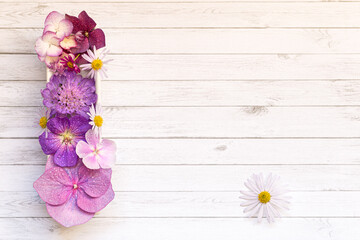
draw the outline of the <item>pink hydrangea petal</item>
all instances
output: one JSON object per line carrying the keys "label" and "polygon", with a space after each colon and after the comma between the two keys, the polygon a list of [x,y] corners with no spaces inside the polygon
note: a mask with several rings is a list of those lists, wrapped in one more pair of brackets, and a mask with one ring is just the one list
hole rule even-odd
{"label": "pink hydrangea petal", "polygon": [[68,50],[72,48],[77,46],[76,39],[75,41],[75,36],[67,36],[69,37],[65,37],[60,43],[60,46],[64,49]]}
{"label": "pink hydrangea petal", "polygon": [[62,51],[63,51],[61,47],[53,45],[50,45],[50,46],[47,50],[46,54],[49,56],[54,57],[61,55]]}
{"label": "pink hydrangea petal", "polygon": [[52,66],[52,65],[57,63],[59,61],[59,57],[54,57],[46,56],[45,59],[45,63],[48,67]]}
{"label": "pink hydrangea petal", "polygon": [[94,147],[93,149],[90,145],[83,141],[79,141],[76,146],[76,152],[79,157],[79,158],[83,158],[90,154],[94,152]]}
{"label": "pink hydrangea petal", "polygon": [[86,140],[89,145],[93,146],[94,150],[96,147],[99,143],[99,135],[95,133],[96,132],[91,129],[86,132],[85,137]]}
{"label": "pink hydrangea petal", "polygon": [[65,37],[69,36],[72,32],[73,28],[73,25],[70,20],[64,19],[61,22],[60,20],[57,31],[57,36],[62,39]]}
{"label": "pink hydrangea petal", "polygon": [[115,194],[112,188],[112,187],[111,183],[108,189],[105,194],[100,197],[96,198],[91,197],[84,192],[79,190],[78,194],[77,203],[78,207],[82,209],[87,212],[92,212],[94,213],[99,211],[106,207],[114,198]]}
{"label": "pink hydrangea petal", "polygon": [[67,144],[62,144],[61,146],[56,152],[54,156],[54,163],[59,166],[64,167],[71,167],[76,165],[78,160],[78,157],[76,153],[75,148],[73,145]]}
{"label": "pink hydrangea petal", "polygon": [[96,48],[97,49],[101,49],[99,48],[105,47],[105,35],[102,29],[96,29],[91,32],[90,31],[89,38],[89,42],[90,48],[93,48],[94,45]]}
{"label": "pink hydrangea petal", "polygon": [[88,15],[86,12],[87,11],[82,11],[78,16],[78,17],[82,23],[82,24],[85,28],[81,30],[87,31],[89,32],[95,28],[96,24],[94,20],[90,17]]}
{"label": "pink hydrangea petal", "polygon": [[56,166],[53,161],[53,155],[49,155],[47,159],[46,166],[45,165],[45,170],[47,170],[51,168],[56,167]]}
{"label": "pink hydrangea petal", "polygon": [[50,25],[57,25],[60,21],[64,19],[65,17],[64,15],[56,11],[53,11],[49,13],[45,20],[45,24],[44,24],[45,26]]}
{"label": "pink hydrangea petal", "polygon": [[53,32],[49,31],[43,33],[42,40],[47,43],[49,43],[55,45],[59,45],[60,41],[60,39],[55,36],[57,35]]}
{"label": "pink hydrangea petal", "polygon": [[39,137],[39,142],[44,153],[48,155],[53,154],[55,154],[57,150],[61,145],[61,141],[58,136],[58,135],[51,133],[53,132],[48,132],[48,136],[46,138],[46,134],[44,131]]}
{"label": "pink hydrangea petal", "polygon": [[34,183],[34,188],[38,193],[42,200],[43,200],[47,203],[54,205],[59,205],[65,203],[68,199],[71,193],[73,188],[69,177],[67,173],[61,168],[57,167],[53,167],[45,171],[45,173],[37,179]]}
{"label": "pink hydrangea petal", "polygon": [[94,154],[96,153],[91,153],[85,157],[83,157],[83,163],[87,168],[92,169],[99,169],[100,167],[99,162],[98,164],[98,159],[97,155]]}
{"label": "pink hydrangea petal", "polygon": [[88,221],[94,216],[94,213],[91,213],[84,211],[77,206],[75,193],[74,195],[73,193],[69,200],[65,203],[61,205],[56,206],[48,204],[45,206],[47,206],[47,210],[50,216],[56,220],[57,222],[66,227],[69,227],[86,223]]}
{"label": "pink hydrangea petal", "polygon": [[101,167],[104,168],[110,168],[114,166],[116,161],[116,146],[115,142],[107,139],[103,139],[101,143],[101,146],[99,150],[99,155],[100,157],[98,161]]}
{"label": "pink hydrangea petal", "polygon": [[49,46],[49,44],[48,43],[43,41],[41,37],[39,37],[36,41],[35,46],[35,50],[38,55],[42,57],[45,57],[46,55],[47,50]]}
{"label": "pink hydrangea petal", "polygon": [[93,170],[89,169],[84,166],[80,166],[78,174],[80,177],[78,184],[82,190],[84,190],[89,196],[94,197],[99,197],[105,194],[108,189],[110,185],[110,179],[107,174],[101,169],[97,170]]}
{"label": "pink hydrangea petal", "polygon": [[57,117],[49,120],[47,124],[48,129],[53,133],[57,134],[61,134],[63,133],[69,128],[70,124],[69,119],[65,117],[66,118],[61,118]]}

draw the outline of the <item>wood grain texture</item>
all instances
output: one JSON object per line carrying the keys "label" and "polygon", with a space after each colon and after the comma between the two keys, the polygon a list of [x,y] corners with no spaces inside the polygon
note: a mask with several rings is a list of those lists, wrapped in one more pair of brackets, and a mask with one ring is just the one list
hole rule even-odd
{"label": "wood grain texture", "polygon": [[[243,201],[239,199],[240,192],[116,192],[116,198],[108,207],[98,213],[95,217],[105,218],[114,217],[118,218],[131,217],[143,218],[154,217],[218,217],[246,217],[239,205]],[[304,218],[319,217],[357,217],[360,213],[360,207],[353,203],[353,199],[358,199],[360,196],[360,192],[295,192],[291,194],[291,211],[283,213],[285,218],[304,217]],[[40,198],[37,193],[34,191],[21,193],[13,192],[2,192],[3,197],[0,201],[0,218],[7,217],[49,217],[45,204]],[[323,201],[325,197],[328,201]]]}
{"label": "wood grain texture", "polygon": [[[360,146],[360,139],[114,139],[117,145],[117,165],[124,165],[204,165],[245,165],[268,164],[295,165],[318,164],[360,164],[360,157],[358,153]],[[46,157],[41,150],[39,143],[37,139],[0,139],[0,155],[3,156],[0,160],[0,165],[11,165],[15,164],[20,165],[43,165],[46,161]]]}
{"label": "wood grain texture", "polygon": [[[255,106],[251,107],[228,107],[224,108],[212,107],[133,107],[110,107],[104,108],[104,118],[108,120],[103,125],[103,137],[114,138],[197,138],[210,138],[214,137],[221,138],[283,138],[294,137],[298,138],[319,137],[360,137],[359,132],[353,129],[360,129],[360,107],[270,107]],[[19,138],[28,137],[38,137],[39,129],[36,123],[38,119],[35,107],[1,107],[0,116],[3,120],[0,124],[0,137],[4,138],[13,137]]]}
{"label": "wood grain texture", "polygon": [[[296,191],[360,191],[360,181],[353,181],[358,175],[360,169],[360,165],[339,165],[335,166],[327,165],[314,165],[310,166],[302,165],[290,165],[286,166],[272,165],[240,165],[236,166],[230,165],[186,166],[188,165],[175,166],[167,165],[155,166],[151,165],[131,166],[120,166],[118,165],[113,168],[112,183],[115,191],[216,191],[222,192],[231,191],[237,191],[244,189],[243,182],[253,173],[267,173],[272,172],[281,176],[283,181],[289,186],[289,190]],[[33,183],[37,178],[43,174],[45,166],[21,165],[14,166],[10,165],[0,165],[0,173],[2,177],[0,180],[0,191],[33,191]]]}
{"label": "wood grain texture", "polygon": [[[230,2],[223,3],[219,2],[207,3],[148,3],[113,3],[110,5],[106,3],[86,3],[86,10],[90,16],[97,20],[98,25],[104,28],[113,27],[199,27],[263,27],[265,28],[272,27],[359,27],[360,16],[357,14],[360,10],[360,3],[352,2],[314,2],[310,4],[302,2],[284,3],[271,2],[257,3],[246,2],[242,3]],[[55,9],[60,12],[66,12],[73,15],[77,14],[84,9],[83,3],[72,3],[69,10],[69,3],[0,3],[0,15],[3,19],[0,23],[0,27],[5,28],[43,27],[44,20],[48,13]]]}
{"label": "wood grain texture", "polygon": [[173,240],[181,240],[191,238],[215,240],[221,239],[238,240],[238,235],[248,239],[261,240],[270,236],[275,236],[280,239],[286,239],[301,240],[305,239],[320,240],[357,240],[360,231],[358,227],[360,223],[360,219],[356,218],[316,218],[306,219],[300,218],[288,219],[284,219],[275,224],[269,225],[264,222],[261,224],[256,224],[254,219],[222,218],[132,218],[95,218],[86,224],[70,228],[65,228],[61,227],[53,220],[49,218],[12,218],[8,219],[0,219],[0,226],[4,230],[0,232],[0,238],[13,239],[32,239],[40,237],[46,239],[64,239],[69,240],[85,236],[89,239],[113,239],[115,234],[117,238],[132,240],[138,240],[139,236],[144,236],[150,240],[166,239]]}
{"label": "wood grain texture", "polygon": [[[360,53],[360,47],[357,43],[357,40],[360,36],[360,29],[274,29],[270,28],[264,29],[156,29],[121,29],[111,28],[109,29],[104,29],[106,36],[106,42],[112,53],[126,54],[141,53],[145,54],[156,53],[198,54],[205,53],[222,54],[226,53],[230,54],[239,53],[275,53]],[[42,28],[29,29],[28,27],[21,29],[0,29],[0,34],[2,37],[0,41],[0,53],[34,53],[34,44],[36,40],[42,33]]]}
{"label": "wood grain texture", "polygon": [[[229,55],[208,54],[198,55],[172,55],[152,54],[140,55],[114,55],[110,56],[114,59],[109,65],[108,70],[109,80],[211,80],[294,80],[298,79],[309,80],[327,80],[350,79],[356,80],[360,79],[359,68],[360,70],[360,55],[354,54],[338,54],[334,55],[312,54],[308,55],[296,54],[279,54]],[[36,80],[45,79],[45,65],[39,61],[36,55],[10,54],[2,54],[0,60],[0,65],[7,66],[6,71],[0,71],[0,80]]]}
{"label": "wood grain texture", "polygon": [[[149,81],[145,82],[139,81],[102,81],[102,106],[125,106],[129,107],[138,106],[240,106],[352,106],[360,106],[360,81],[308,81],[291,80],[287,81],[179,81]],[[0,106],[42,106],[42,98],[40,91],[45,88],[45,81],[0,81],[0,92],[5,93],[0,96]],[[21,98],[13,98],[14,95],[21,95]]]}

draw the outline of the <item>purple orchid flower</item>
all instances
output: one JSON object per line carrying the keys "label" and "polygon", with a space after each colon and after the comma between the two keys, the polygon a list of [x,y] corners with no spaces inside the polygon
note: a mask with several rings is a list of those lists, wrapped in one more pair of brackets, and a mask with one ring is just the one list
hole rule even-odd
{"label": "purple orchid flower", "polygon": [[71,22],[73,26],[72,34],[75,34],[77,45],[76,47],[71,49],[71,52],[74,54],[83,53],[88,49],[94,46],[99,49],[105,46],[105,36],[104,32],[100,29],[95,29],[96,25],[95,21],[89,17],[86,11],[82,11],[77,17],[71,16],[66,14],[65,18]]}
{"label": "purple orchid flower", "polygon": [[67,168],[63,168],[55,166],[52,159],[54,157],[50,156],[47,163],[45,173],[34,182],[34,187],[43,201],[45,201],[48,213],[53,218],[59,223],[66,227],[69,227],[85,223],[91,219],[95,213],[103,209],[113,200],[115,195],[111,183],[111,169],[90,170],[83,165],[80,160],[75,167]]}
{"label": "purple orchid flower", "polygon": [[91,127],[88,120],[82,116],[76,115],[69,119],[66,117],[63,118],[59,117],[55,117],[49,120],[47,124],[49,130],[47,138],[44,133],[39,137],[39,141],[41,146],[44,153],[48,155],[54,155],[54,163],[59,166],[64,167],[71,167],[76,165],[78,161],[78,157],[76,153],[76,146],[78,142],[85,139],[85,134]]}

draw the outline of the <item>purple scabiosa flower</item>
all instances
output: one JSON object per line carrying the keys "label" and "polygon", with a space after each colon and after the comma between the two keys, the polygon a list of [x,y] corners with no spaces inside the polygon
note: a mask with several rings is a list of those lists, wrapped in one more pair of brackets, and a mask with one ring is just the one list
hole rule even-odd
{"label": "purple scabiosa flower", "polygon": [[63,118],[59,117],[55,117],[51,119],[47,122],[47,126],[49,131],[47,137],[45,133],[39,136],[39,140],[41,147],[44,153],[48,155],[54,155],[54,163],[59,166],[64,167],[69,167],[77,165],[78,157],[76,151],[76,146],[78,142],[85,139],[85,134],[91,127],[88,120],[80,115],[76,115],[69,119],[66,117]]}
{"label": "purple scabiosa flower", "polygon": [[53,75],[50,80],[47,84],[45,89],[41,91],[43,98],[43,104],[50,109],[58,113],[63,114],[69,114],[71,115],[78,114],[87,118],[88,118],[87,113],[89,110],[90,106],[96,102],[97,98],[95,91],[95,81],[92,79],[84,78],[80,75],[76,75],[75,71],[65,71],[63,75],[58,75],[60,76]]}

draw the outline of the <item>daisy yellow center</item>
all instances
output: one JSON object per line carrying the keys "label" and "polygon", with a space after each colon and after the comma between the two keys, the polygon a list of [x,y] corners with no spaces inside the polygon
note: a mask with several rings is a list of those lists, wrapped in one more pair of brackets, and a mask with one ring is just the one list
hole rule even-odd
{"label": "daisy yellow center", "polygon": [[72,62],[68,61],[67,64],[68,67],[70,68],[74,68],[74,64]]}
{"label": "daisy yellow center", "polygon": [[94,118],[94,123],[97,127],[101,127],[103,123],[103,119],[100,115],[96,115]]}
{"label": "daisy yellow center", "polygon": [[266,203],[270,201],[271,197],[270,193],[266,191],[261,192],[258,196],[258,198],[261,203]]}
{"label": "daisy yellow center", "polygon": [[44,116],[42,117],[41,117],[39,121],[39,125],[44,129],[46,128],[48,119],[46,119],[48,118]]}
{"label": "daisy yellow center", "polygon": [[100,70],[101,69],[103,64],[102,60],[98,59],[96,59],[92,61],[91,65],[92,69],[96,70]]}
{"label": "daisy yellow center", "polygon": [[68,131],[66,131],[61,135],[62,137],[62,142],[66,144],[72,143],[70,142],[72,141],[74,136],[73,135],[73,134]]}

